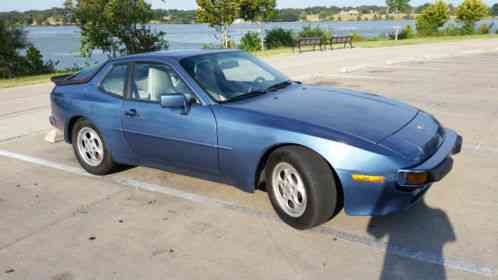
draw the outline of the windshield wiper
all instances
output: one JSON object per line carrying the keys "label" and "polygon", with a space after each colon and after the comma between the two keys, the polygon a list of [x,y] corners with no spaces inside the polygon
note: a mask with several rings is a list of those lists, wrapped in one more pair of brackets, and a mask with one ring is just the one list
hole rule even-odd
{"label": "windshield wiper", "polygon": [[244,99],[261,95],[268,93],[268,92],[269,91],[265,90],[257,89],[259,90],[255,90],[236,96],[231,98],[225,101],[223,101],[223,103],[227,103],[229,102],[236,101]]}
{"label": "windshield wiper", "polygon": [[265,91],[269,92],[274,91],[285,88],[291,85],[292,83],[292,81],[288,80],[281,82],[273,85],[267,88]]}
{"label": "windshield wiper", "polygon": [[287,87],[293,83],[291,80],[287,80],[273,85],[265,89],[256,89],[240,95],[231,98],[225,101],[223,101],[223,103],[227,103],[229,102],[236,101],[252,97],[266,94],[277,90],[282,89]]}

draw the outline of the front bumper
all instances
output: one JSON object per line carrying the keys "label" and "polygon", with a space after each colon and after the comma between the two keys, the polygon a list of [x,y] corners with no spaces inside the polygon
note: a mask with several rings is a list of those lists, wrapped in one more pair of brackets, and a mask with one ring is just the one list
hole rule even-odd
{"label": "front bumper", "polygon": [[[443,143],[433,155],[421,164],[413,167],[398,170],[390,174],[385,174],[386,181],[382,184],[358,182],[352,180],[352,173],[347,171],[337,171],[343,185],[345,211],[350,215],[383,215],[400,211],[409,208],[425,194],[432,184],[441,180],[453,169],[453,161],[452,156],[461,152],[463,139],[454,130],[446,129]],[[405,178],[401,175],[407,172],[424,172],[429,174],[429,179],[424,185],[407,185]]]}
{"label": "front bumper", "polygon": [[407,180],[407,174],[418,174],[416,173],[428,174],[428,181],[423,184],[427,184],[437,182],[444,178],[452,169],[453,165],[453,160],[451,156],[461,152],[462,144],[463,140],[461,136],[450,130],[447,130],[445,136],[445,140],[433,156],[432,156],[422,164],[408,169],[403,169],[398,171],[398,186],[407,188],[414,187],[421,187],[419,186],[410,184]]}

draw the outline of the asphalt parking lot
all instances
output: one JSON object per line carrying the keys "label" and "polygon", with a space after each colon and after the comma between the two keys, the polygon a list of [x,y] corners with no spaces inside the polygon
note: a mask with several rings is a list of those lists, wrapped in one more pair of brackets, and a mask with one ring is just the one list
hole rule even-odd
{"label": "asphalt parking lot", "polygon": [[445,125],[462,133],[465,143],[463,152],[456,157],[454,170],[449,176],[432,188],[421,203],[408,211],[383,217],[351,217],[341,213],[332,221],[311,231],[296,231],[282,223],[276,217],[264,192],[245,194],[229,186],[146,168],[132,168],[108,177],[91,177],[79,167],[70,146],[63,143],[50,144],[43,140],[49,126],[38,123],[46,120],[49,84],[1,91],[5,99],[0,109],[0,279],[199,279],[373,279],[498,279],[498,199],[496,183],[498,176],[498,52],[481,52],[462,56],[370,65],[347,71],[310,78],[309,82],[372,92],[405,101],[433,114]]}

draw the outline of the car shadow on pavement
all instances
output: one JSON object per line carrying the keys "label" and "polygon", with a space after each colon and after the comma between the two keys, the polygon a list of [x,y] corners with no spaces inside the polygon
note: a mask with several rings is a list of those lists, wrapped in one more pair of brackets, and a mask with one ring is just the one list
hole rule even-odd
{"label": "car shadow on pavement", "polygon": [[[444,259],[443,250],[445,244],[456,241],[456,236],[448,216],[444,211],[438,208],[433,208],[428,205],[423,197],[415,206],[408,210],[395,214],[384,216],[375,216],[371,218],[368,225],[367,232],[376,239],[381,239],[386,238],[387,248],[384,258],[382,271],[379,279],[383,280],[392,279],[435,279],[442,280],[447,279],[445,267],[441,264]],[[412,252],[417,252],[419,257],[428,261],[421,261],[416,259],[403,256],[399,253],[395,252],[394,248],[402,248]]]}

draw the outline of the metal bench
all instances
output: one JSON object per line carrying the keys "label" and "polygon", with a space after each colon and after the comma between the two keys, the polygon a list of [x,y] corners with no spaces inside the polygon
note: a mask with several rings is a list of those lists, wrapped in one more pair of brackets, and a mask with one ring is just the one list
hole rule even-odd
{"label": "metal bench", "polygon": [[317,46],[321,47],[320,48],[321,51],[323,46],[322,39],[319,37],[306,37],[304,38],[299,38],[297,41],[297,47],[300,53],[303,51],[303,47],[311,46],[313,47],[313,51],[315,51]]}
{"label": "metal bench", "polygon": [[353,37],[351,36],[334,36],[330,39],[329,43],[331,50],[335,49],[333,47],[334,44],[343,44],[345,49],[348,44],[351,47],[349,48],[353,48],[352,41]]}

